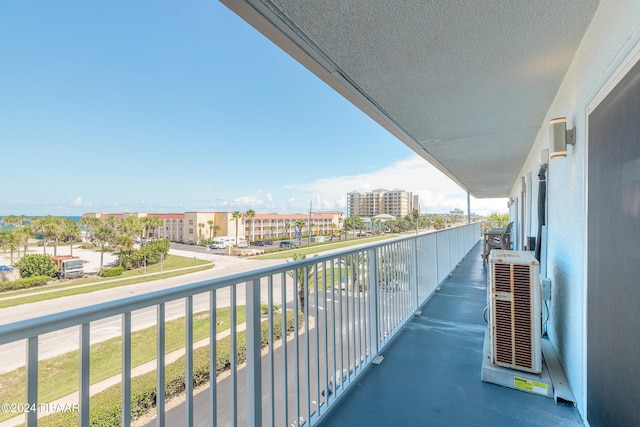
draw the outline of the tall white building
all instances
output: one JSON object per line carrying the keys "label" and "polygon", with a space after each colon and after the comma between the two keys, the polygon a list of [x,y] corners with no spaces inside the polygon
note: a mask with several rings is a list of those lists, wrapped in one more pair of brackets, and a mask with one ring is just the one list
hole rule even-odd
{"label": "tall white building", "polygon": [[371,217],[382,214],[391,215],[395,217],[403,217],[409,215],[416,209],[420,212],[418,196],[404,190],[399,189],[389,190],[379,188],[370,192],[362,193],[355,191],[347,193],[347,216]]}

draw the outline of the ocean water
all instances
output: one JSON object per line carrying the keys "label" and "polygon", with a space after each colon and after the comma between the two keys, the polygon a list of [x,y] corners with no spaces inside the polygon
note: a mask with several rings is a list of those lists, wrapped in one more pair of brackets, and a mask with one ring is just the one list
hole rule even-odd
{"label": "ocean water", "polygon": [[[82,217],[83,216],[60,216],[63,218],[68,218],[73,220],[79,224]],[[2,222],[2,216],[0,216],[0,228],[5,229],[9,228],[7,225]],[[31,224],[29,219],[33,217],[27,216],[27,220],[25,221],[25,225]],[[80,227],[83,229],[85,228]]]}

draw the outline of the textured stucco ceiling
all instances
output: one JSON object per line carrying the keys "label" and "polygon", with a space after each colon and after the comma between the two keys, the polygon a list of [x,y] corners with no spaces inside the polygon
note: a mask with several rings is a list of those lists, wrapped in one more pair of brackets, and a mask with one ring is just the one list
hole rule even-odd
{"label": "textured stucco ceiling", "polygon": [[221,0],[233,10],[397,136],[412,149],[439,168],[476,197],[504,197],[508,195],[584,33],[597,7],[597,0],[538,0],[534,1],[430,0],[399,1],[377,0]]}

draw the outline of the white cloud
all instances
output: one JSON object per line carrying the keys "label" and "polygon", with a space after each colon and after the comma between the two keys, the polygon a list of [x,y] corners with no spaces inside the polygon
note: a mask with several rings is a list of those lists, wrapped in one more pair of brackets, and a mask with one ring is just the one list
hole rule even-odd
{"label": "white cloud", "polygon": [[[412,192],[419,196],[422,212],[447,212],[455,208],[466,210],[467,204],[466,192],[433,166],[417,155],[413,155],[405,159],[397,161],[386,167],[366,174],[350,175],[322,179],[304,184],[292,184],[284,187],[289,190],[296,190],[295,198],[291,200],[314,200],[318,209],[331,210],[346,210],[346,193],[353,190],[363,192],[370,191],[377,188],[394,189],[401,189]],[[482,214],[497,210],[506,212],[506,199],[477,199],[471,198],[471,211]]]}
{"label": "white cloud", "polygon": [[78,207],[79,206],[84,206],[86,207],[91,206],[91,203],[85,202],[83,201],[82,197],[76,197],[75,199],[71,201],[71,205],[74,206]]}
{"label": "white cloud", "polygon": [[269,210],[273,209],[273,196],[270,192],[266,192],[262,190],[257,190],[255,194],[251,194],[238,197],[230,204],[239,210],[256,209],[262,210],[269,209]]}

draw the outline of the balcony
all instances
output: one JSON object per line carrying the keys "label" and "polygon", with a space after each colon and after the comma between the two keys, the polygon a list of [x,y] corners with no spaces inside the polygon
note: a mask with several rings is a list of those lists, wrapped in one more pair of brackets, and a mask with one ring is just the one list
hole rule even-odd
{"label": "balcony", "polygon": [[412,318],[381,353],[384,357],[382,364],[370,366],[343,400],[319,425],[326,426],[351,426],[355,425],[380,426],[397,425],[462,426],[466,425],[485,426],[538,426],[543,425],[584,426],[576,407],[556,403],[552,399],[482,382],[480,378],[484,335],[486,326],[482,313],[486,303],[486,266],[481,259],[481,245],[477,244],[465,257],[449,277],[444,280],[431,297],[420,309],[421,314]]}
{"label": "balcony", "polygon": [[[25,342],[26,393],[23,400],[38,408],[47,401],[41,395],[46,379],[38,377],[45,347],[57,333],[71,327],[77,330],[79,358],[77,392],[65,397],[78,410],[37,419],[44,414],[32,411],[22,416],[29,425],[87,425],[103,415],[106,398],[91,387],[92,331],[105,328],[105,321],[120,326],[112,329],[121,340],[121,380],[116,384],[115,407],[135,408],[141,395],[155,404],[147,425],[433,425],[583,425],[575,408],[555,405],[554,400],[484,383],[480,379],[484,325],[482,314],[486,301],[486,275],[480,256],[480,224],[474,224],[323,255],[261,269],[0,326],[0,345]],[[142,385],[132,364],[133,332],[151,316],[157,344],[151,372],[151,384]],[[176,362],[171,362],[165,344],[171,320],[185,318],[184,355]],[[117,412],[106,424],[131,425],[133,409]],[[230,306],[229,329],[218,332],[218,310]],[[208,319],[207,339],[194,337],[194,323]],[[170,408],[166,402],[176,383],[184,386],[175,395],[184,401]],[[209,372],[217,372],[216,381],[209,382]],[[236,321],[244,309],[246,322]]]}

